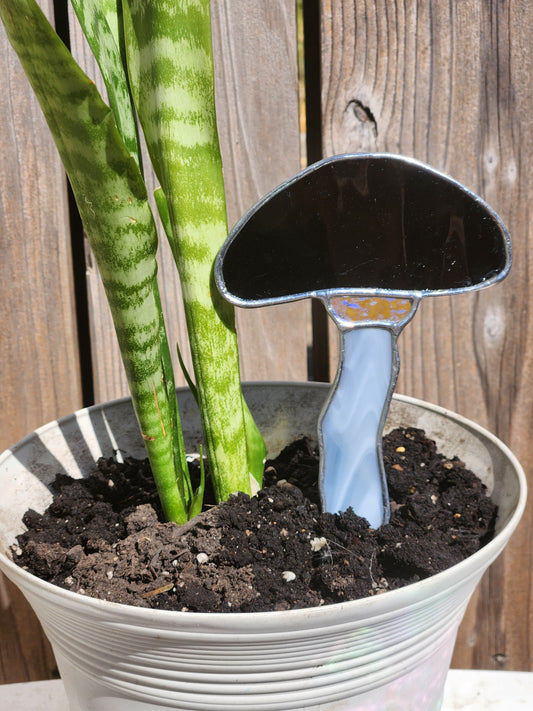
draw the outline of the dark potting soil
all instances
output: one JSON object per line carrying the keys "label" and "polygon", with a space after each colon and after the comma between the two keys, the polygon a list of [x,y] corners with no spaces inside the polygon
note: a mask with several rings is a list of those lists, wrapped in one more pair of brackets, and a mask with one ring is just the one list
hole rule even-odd
{"label": "dark potting soil", "polygon": [[350,510],[341,514],[321,513],[317,488],[318,456],[305,439],[294,443],[266,466],[264,488],[253,498],[240,493],[221,505],[208,507],[193,521],[182,526],[162,522],[148,462],[128,459],[125,463],[101,459],[90,477],[82,481],[58,474],[54,484],[55,499],[43,515],[29,510],[23,519],[29,530],[20,536],[13,553],[16,562],[46,580],[73,591],[126,604],[165,609],[216,612],[241,612],[288,609],[324,605],[383,593],[440,572],[475,552],[492,537],[497,510],[479,479],[456,458],[449,460],[437,452],[435,444],[420,429],[397,429],[384,438],[383,448],[391,501],[391,522],[375,530]]}

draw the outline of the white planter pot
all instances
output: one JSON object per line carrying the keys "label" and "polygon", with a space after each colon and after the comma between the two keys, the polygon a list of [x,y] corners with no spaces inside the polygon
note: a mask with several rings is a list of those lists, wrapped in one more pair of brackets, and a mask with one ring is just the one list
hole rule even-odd
{"label": "white planter pot", "polygon": [[[525,506],[526,488],[524,473],[514,455],[494,436],[471,422],[438,407],[403,397],[394,397],[387,428],[402,424],[424,428],[445,455],[457,455],[484,479],[499,507],[496,538],[474,555],[446,571],[415,584],[371,598],[317,608],[276,612],[225,614],[174,612],[135,608],[89,598],[50,585],[16,566],[5,553],[23,528],[20,518],[29,506],[41,512],[52,499],[48,485],[60,470],[77,477],[87,474],[94,459],[118,449],[133,456],[143,456],[143,448],[129,400],[116,401],[82,411],[41,428],[0,456],[0,568],[23,592],[35,610],[51,642],[73,711],[151,711],[162,708],[202,711],[234,710],[277,711],[292,709],[340,711],[437,711],[441,705],[444,684],[458,627],[469,598],[483,572],[501,551],[517,524]],[[301,433],[314,437],[318,413],[329,388],[320,384],[247,385],[245,393],[272,454]],[[180,393],[187,440],[193,450],[200,437],[199,420],[189,394]]]}

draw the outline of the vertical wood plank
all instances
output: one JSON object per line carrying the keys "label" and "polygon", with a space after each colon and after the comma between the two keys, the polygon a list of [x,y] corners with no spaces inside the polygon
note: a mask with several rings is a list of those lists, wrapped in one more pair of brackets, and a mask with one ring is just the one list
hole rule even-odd
{"label": "vertical wood plank", "polygon": [[[528,202],[533,186],[532,160],[533,138],[530,128],[533,98],[529,89],[533,60],[533,5],[525,0],[503,3],[478,0],[419,2],[415,0],[322,0],[323,136],[325,154],[372,151],[400,153],[418,158],[455,177],[483,197],[500,213],[511,232],[515,258],[511,276],[501,285],[479,293],[425,301],[401,339],[401,373],[397,389],[456,410],[488,427],[512,447],[527,471],[531,471],[533,460],[529,443],[533,405],[531,361],[533,357],[529,280],[532,228]],[[491,568],[474,598],[460,632],[454,664],[465,667],[531,670],[532,576],[531,540],[533,517],[530,508],[503,557]]]}
{"label": "vertical wood plank", "polygon": [[[82,405],[74,300],[66,186],[62,168],[43,116],[18,61],[7,40],[4,30],[0,25],[0,116],[0,144],[2,148],[0,167],[0,238],[2,246],[0,265],[0,283],[3,325],[0,337],[0,387],[3,417],[0,432],[0,452],[41,424],[73,411]],[[0,682],[47,679],[55,670],[53,656],[36,620],[21,594],[2,577],[0,584]],[[51,16],[51,2],[42,2],[43,9]]]}
{"label": "vertical wood plank", "polygon": [[31,607],[15,586],[3,575],[0,578],[0,683],[18,683],[46,679],[59,676],[54,656],[50,646]]}
{"label": "vertical wood plank", "polygon": [[[253,0],[218,0],[212,3],[213,35],[215,58],[218,121],[226,184],[229,225],[233,225],[258,198],[300,169],[300,151],[296,14],[295,0],[277,0],[267,3],[258,3]],[[304,380],[308,377],[306,361],[308,304],[292,304],[287,306],[249,311],[239,310],[237,318],[241,356],[241,375],[243,379]],[[100,401],[127,394],[127,386],[109,312],[98,273],[88,252],[88,282],[94,355],[95,400]],[[186,327],[181,300],[179,281],[166,240],[162,236],[160,254],[161,291],[171,343],[180,342],[186,364],[190,369],[190,358],[186,345]],[[71,17],[71,43],[74,56],[102,90],[100,75],[72,12]],[[146,177],[149,190],[156,188],[157,182],[151,171]],[[184,380],[176,363],[177,382],[183,384]]]}

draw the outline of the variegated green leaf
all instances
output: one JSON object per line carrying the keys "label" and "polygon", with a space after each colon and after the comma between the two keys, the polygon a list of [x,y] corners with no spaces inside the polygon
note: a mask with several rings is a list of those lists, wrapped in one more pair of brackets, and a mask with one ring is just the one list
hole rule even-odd
{"label": "variegated green leaf", "polygon": [[[172,228],[165,195],[160,186],[154,192],[155,201],[164,231],[170,241],[172,238]],[[178,360],[181,370],[186,380],[188,386],[197,404],[198,404],[198,396],[196,387],[187,369],[178,343],[176,348]]]}
{"label": "variegated green leaf", "polygon": [[[161,364],[163,381],[168,401],[169,415],[169,422],[171,430],[174,461],[174,467],[178,489],[184,503],[189,505],[188,511],[190,512],[190,500],[192,496],[192,491],[180,418],[176,393],[176,386],[172,361],[164,319],[157,278],[154,282],[154,296],[160,318],[159,335],[159,342],[161,354]],[[155,481],[163,476],[163,472],[159,472],[155,469]],[[170,507],[162,500],[163,507],[166,511]]]}
{"label": "variegated green leaf", "polygon": [[154,168],[165,193],[172,233],[170,242],[180,275],[194,368],[211,472],[217,497],[223,499],[236,490],[251,492],[250,471],[246,441],[246,425],[241,391],[233,309],[221,298],[212,282],[212,270],[215,257],[227,234],[224,185],[216,124],[214,96],[214,79],[209,0],[161,0],[157,2],[142,0],[124,0],[124,20],[127,60],[132,92]]}
{"label": "variegated green leaf", "polygon": [[189,518],[193,518],[202,511],[205,488],[205,467],[202,447],[200,444],[199,453],[200,479],[199,484],[192,497],[189,510]]}
{"label": "variegated green leaf", "polygon": [[122,141],[110,110],[102,100],[92,81],[82,72],[33,0],[0,0],[0,15],[8,35],[38,98],[69,177],[89,240],[98,264],[111,308],[135,409],[150,458],[166,515],[176,521],[186,521],[189,501],[182,498],[177,485],[174,467],[173,415],[166,385],[161,344],[162,323],[156,282],[157,268],[156,259],[157,235],[144,184],[137,165]]}
{"label": "variegated green leaf", "polygon": [[139,151],[137,131],[127,75],[125,60],[121,51],[121,35],[122,19],[121,4],[115,0],[71,0],[82,29],[100,69],[106,87],[111,108],[114,114],[117,127],[127,148],[139,164]]}

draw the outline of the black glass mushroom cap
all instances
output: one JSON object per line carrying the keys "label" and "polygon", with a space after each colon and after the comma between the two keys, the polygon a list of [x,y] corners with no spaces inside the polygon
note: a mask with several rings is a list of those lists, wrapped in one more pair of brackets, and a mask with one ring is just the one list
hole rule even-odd
{"label": "black glass mushroom cap", "polygon": [[398,372],[397,336],[413,316],[421,297],[466,292],[495,284],[508,273],[512,259],[509,235],[499,216],[480,198],[453,179],[415,160],[388,154],[357,154],[334,156],[308,167],[263,198],[238,222],[220,251],[215,266],[215,278],[221,294],[236,306],[255,307],[312,297],[322,300],[341,333],[341,357],[336,380],[320,418],[318,431],[321,454],[320,487],[323,509],[334,512],[352,508],[376,527],[389,519],[389,506],[381,452],[381,434]]}

